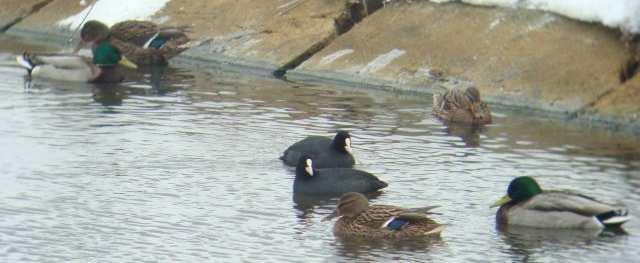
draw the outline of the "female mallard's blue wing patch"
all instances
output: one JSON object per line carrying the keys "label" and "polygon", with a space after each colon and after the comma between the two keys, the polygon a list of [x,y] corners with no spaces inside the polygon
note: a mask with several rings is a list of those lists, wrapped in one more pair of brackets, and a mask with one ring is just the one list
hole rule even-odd
{"label": "female mallard's blue wing patch", "polygon": [[404,229],[410,222],[407,220],[400,219],[396,217],[392,217],[386,222],[382,225],[382,228],[387,228],[389,229],[398,231]]}

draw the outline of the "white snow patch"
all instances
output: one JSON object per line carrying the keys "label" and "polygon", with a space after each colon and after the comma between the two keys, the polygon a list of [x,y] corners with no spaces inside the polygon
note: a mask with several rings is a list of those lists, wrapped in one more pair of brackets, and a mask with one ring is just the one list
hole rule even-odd
{"label": "white snow patch", "polygon": [[57,24],[63,27],[76,28],[80,26],[88,12],[91,11],[85,21],[94,20],[100,21],[110,26],[118,22],[132,19],[141,20],[147,20],[158,11],[162,9],[169,0],[99,0],[94,4],[92,10],[92,5],[88,5],[84,10],[79,13],[59,21]]}
{"label": "white snow patch", "polygon": [[343,49],[345,50],[340,50],[338,51],[323,57],[320,61],[319,64],[321,65],[325,65],[329,64],[333,62],[339,58],[352,53],[355,51],[352,49]]}
{"label": "white snow patch", "polygon": [[372,61],[365,66],[360,70],[359,71],[360,74],[365,73],[373,73],[383,68],[397,58],[405,54],[406,50],[394,49],[389,52],[378,56]]}
{"label": "white snow patch", "polygon": [[[612,28],[617,28],[634,33],[640,33],[640,0],[460,0],[463,2],[474,5],[493,6],[498,6],[514,8],[521,8],[548,11],[555,13],[574,19],[589,22],[596,22]],[[431,0],[431,2],[440,3],[450,2],[455,0]]]}

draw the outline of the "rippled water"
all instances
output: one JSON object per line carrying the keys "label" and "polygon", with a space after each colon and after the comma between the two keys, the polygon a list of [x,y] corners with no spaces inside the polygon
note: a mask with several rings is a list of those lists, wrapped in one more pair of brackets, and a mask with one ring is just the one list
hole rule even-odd
{"label": "rippled water", "polygon": [[[102,89],[92,85],[37,81],[25,89],[23,71],[10,65],[11,54],[0,54],[5,66],[0,66],[0,180],[0,262],[199,262],[216,260],[233,261],[345,261],[358,258],[364,261],[431,261],[464,262],[477,261],[584,262],[621,261],[640,257],[640,218],[625,224],[628,234],[557,231],[549,232],[514,229],[507,233],[495,229],[494,210],[487,207],[505,193],[507,184],[516,175],[535,175],[543,187],[574,189],[611,202],[624,202],[634,214],[640,211],[640,139],[495,109],[495,123],[477,132],[460,127],[446,127],[431,115],[429,98],[414,98],[340,88],[302,86],[281,81],[186,69],[168,68],[161,80],[142,74],[131,76],[142,80]],[[290,144],[310,134],[331,135],[337,129],[351,130],[359,168],[377,174],[391,185],[371,203],[407,206],[441,205],[436,220],[450,225],[440,239],[422,243],[361,242],[334,238],[331,223],[320,220],[333,210],[336,200],[306,200],[292,196],[293,171],[278,160],[279,155]]]}

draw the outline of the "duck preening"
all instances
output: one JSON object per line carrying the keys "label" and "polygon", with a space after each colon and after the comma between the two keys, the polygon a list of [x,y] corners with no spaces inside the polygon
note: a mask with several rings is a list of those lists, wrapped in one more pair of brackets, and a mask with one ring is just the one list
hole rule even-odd
{"label": "duck preening", "polygon": [[374,239],[394,239],[415,238],[438,237],[446,226],[428,217],[432,213],[431,210],[439,206],[431,206],[410,209],[388,205],[369,205],[368,199],[362,194],[354,192],[350,192],[341,196],[336,209],[333,214],[328,216],[323,220],[328,220],[336,216],[340,217],[335,223],[333,231],[336,236],[349,237],[356,237]]}
{"label": "duck preening", "polygon": [[508,187],[507,195],[493,204],[492,207],[500,206],[496,216],[497,223],[501,225],[513,225],[543,228],[570,228],[587,229],[592,228],[619,227],[631,218],[625,208],[604,203],[587,196],[571,192],[565,191],[542,190],[533,177],[523,176],[512,180]]}

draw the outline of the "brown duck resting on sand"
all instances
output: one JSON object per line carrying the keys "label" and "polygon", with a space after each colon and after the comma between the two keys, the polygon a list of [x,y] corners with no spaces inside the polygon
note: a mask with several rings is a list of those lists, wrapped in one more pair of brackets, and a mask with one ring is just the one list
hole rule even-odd
{"label": "brown duck resting on sand", "polygon": [[488,124],[492,122],[491,113],[487,104],[481,101],[478,89],[474,87],[469,87],[465,89],[457,88],[450,88],[443,94],[434,94],[433,99],[433,111],[436,116],[441,119],[448,122],[478,124]]}
{"label": "brown duck resting on sand", "polygon": [[185,26],[169,27],[161,27],[151,22],[145,21],[129,20],[117,23],[109,28],[104,24],[98,21],[93,20],[86,23],[83,27],[84,31],[90,34],[97,35],[108,35],[108,41],[120,50],[120,52],[130,60],[139,65],[151,65],[155,64],[160,65],[167,64],[168,59],[172,58],[188,48],[187,45],[190,40],[186,33],[189,32],[189,27]]}

